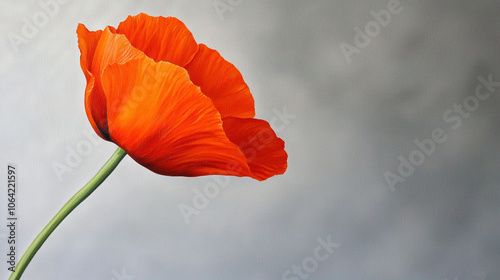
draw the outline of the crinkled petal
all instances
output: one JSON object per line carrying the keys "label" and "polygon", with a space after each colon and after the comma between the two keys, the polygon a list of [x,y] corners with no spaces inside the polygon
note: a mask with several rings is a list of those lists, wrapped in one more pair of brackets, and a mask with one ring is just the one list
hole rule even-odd
{"label": "crinkled petal", "polygon": [[223,118],[228,117],[251,118],[255,116],[254,104],[254,100],[246,83],[245,83],[241,74],[235,66],[227,61],[216,51],[200,43],[199,49],[192,61],[185,67],[189,74],[193,83],[199,86],[204,94],[210,97]]}
{"label": "crinkled petal", "polygon": [[144,53],[132,46],[132,45],[124,35],[118,34],[114,34],[108,26],[102,33],[95,50],[92,66],[92,72],[96,76],[98,81],[100,81],[100,77],[107,66],[117,63],[122,64],[134,59],[145,57]]}
{"label": "crinkled petal", "polygon": [[[128,41],[124,35],[114,34],[108,26],[101,34],[97,43],[93,40],[92,44],[96,44],[93,50],[92,62],[86,61],[86,65],[90,67],[90,73],[91,77],[87,82],[86,94],[85,101],[87,113],[92,121],[96,126],[101,136],[109,141],[109,134],[107,120],[107,100],[102,90],[101,81],[101,76],[103,71],[108,65],[116,63],[124,63],[132,59],[145,56],[143,53],[133,47]],[[126,81],[114,81],[117,82],[128,82]]]}
{"label": "crinkled petal", "polygon": [[153,17],[142,13],[135,16],[130,16],[118,26],[117,32],[125,35],[134,47],[142,51],[149,57],[157,61],[166,61],[183,67],[192,60],[198,49],[198,46],[192,34],[182,22],[176,18],[172,17]]}
{"label": "crinkled petal", "polygon": [[92,126],[95,131],[100,137],[105,138],[103,134],[97,125],[91,112],[93,107],[92,102],[94,98],[93,91],[95,83],[95,78],[91,71],[92,63],[96,46],[101,36],[102,32],[101,30],[97,31],[89,31],[83,24],[79,24],[77,28],[78,44],[81,53],[80,60],[80,64],[86,78],[87,82],[85,93],[85,108],[88,119]]}
{"label": "crinkled petal", "polygon": [[253,178],[260,180],[264,180],[274,175],[283,174],[287,168],[287,154],[284,149],[284,141],[278,137],[270,126],[269,123],[263,120],[249,118],[245,119],[229,117],[223,119],[223,124],[224,130],[229,140],[238,146],[245,156]]}
{"label": "crinkled petal", "polygon": [[83,24],[79,24],[77,28],[78,43],[81,54],[80,61],[81,67],[88,81],[90,78],[90,74],[93,59],[96,47],[102,33],[102,30],[94,31],[89,31]]}
{"label": "crinkled petal", "polygon": [[[215,174],[224,175],[249,176],[250,172],[245,157],[238,147],[229,140],[224,132],[220,115],[209,98],[202,94],[199,88],[190,81],[188,73],[182,68],[167,62],[155,62],[150,58],[131,60],[124,64],[114,64],[107,67],[102,75],[102,83],[108,102],[108,107],[115,106],[114,110],[108,111],[108,125],[111,139],[128,153],[138,163],[159,174],[177,176],[195,176]],[[239,168],[234,168],[228,163],[235,163]]]}

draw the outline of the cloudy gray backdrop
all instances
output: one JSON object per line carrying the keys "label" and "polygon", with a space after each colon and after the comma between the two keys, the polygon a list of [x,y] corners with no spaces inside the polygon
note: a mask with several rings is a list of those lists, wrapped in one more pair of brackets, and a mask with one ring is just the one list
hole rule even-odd
{"label": "cloudy gray backdrop", "polygon": [[[126,157],[109,179],[62,223],[36,255],[22,279],[306,279],[372,279],[389,280],[500,279],[500,144],[499,86],[488,98],[473,99],[480,76],[500,82],[500,1],[400,1],[399,12],[364,45],[347,59],[340,46],[343,42],[355,46],[356,27],[363,29],[375,19],[370,11],[387,10],[389,1],[292,1],[228,0],[184,1],[61,1],[30,39],[23,35],[23,27],[45,12],[40,2],[5,0],[0,5],[0,172],[1,183],[0,278],[7,279],[6,168],[10,162],[18,166],[18,259],[45,224],[74,193],[90,179],[116,148],[113,144],[85,136],[91,129],[84,112],[83,96],[86,81],[81,70],[75,30],[79,22],[94,30],[117,25],[128,16],[143,12],[153,15],[174,16],[184,21],[197,40],[217,50],[239,68],[255,97],[257,117],[271,121],[286,145],[290,163],[286,174],[261,182],[246,178],[216,177],[229,183],[186,223],[179,205],[193,206],[194,197],[216,181],[212,177],[180,178],[158,176]],[[399,155],[408,160],[410,153],[418,148],[413,141],[430,138],[437,127],[447,136],[403,182],[397,182],[392,191],[383,174],[388,171],[398,176]],[[80,161],[59,179],[52,166],[65,163],[71,152],[86,147]],[[465,101],[475,110],[458,122],[455,111],[447,116],[456,118],[447,122],[443,115]],[[341,247],[318,251],[318,239],[329,239]],[[214,5],[230,5],[231,10],[218,12]],[[18,45],[10,41],[16,35],[25,39]],[[300,266],[301,275],[292,273],[293,265]],[[321,255],[322,261],[315,260],[315,251]],[[285,109],[289,117],[279,119]]]}

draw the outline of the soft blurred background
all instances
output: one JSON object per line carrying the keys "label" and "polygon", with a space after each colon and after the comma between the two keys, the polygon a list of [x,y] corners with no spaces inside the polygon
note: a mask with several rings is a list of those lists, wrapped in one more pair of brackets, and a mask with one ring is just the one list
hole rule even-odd
{"label": "soft blurred background", "polygon": [[[242,279],[246,280],[297,279],[457,280],[500,279],[500,98],[500,2],[487,0],[397,1],[278,0],[110,1],[43,0],[37,1],[2,0],[0,12],[0,219],[0,279],[7,279],[7,164],[17,165],[17,260],[60,207],[93,176],[115,150],[115,145],[97,138],[86,118],[83,102],[85,79],[80,68],[76,32],[77,23],[83,23],[91,30],[103,29],[107,25],[116,26],[128,16],[142,12],[156,16],[175,16],[183,21],[197,40],[217,50],[241,71],[256,100],[257,117],[268,120],[285,142],[290,162],[286,173],[261,182],[246,178],[224,177],[174,178],[155,175],[127,157],[97,191],[81,205],[55,230],[30,264],[22,279]],[[442,143],[429,143],[434,129]],[[426,142],[425,155],[414,140]],[[482,85],[474,97],[481,80],[491,80],[488,87]],[[415,163],[412,167],[401,167],[408,159]],[[183,215],[181,209],[191,209],[190,215]]]}

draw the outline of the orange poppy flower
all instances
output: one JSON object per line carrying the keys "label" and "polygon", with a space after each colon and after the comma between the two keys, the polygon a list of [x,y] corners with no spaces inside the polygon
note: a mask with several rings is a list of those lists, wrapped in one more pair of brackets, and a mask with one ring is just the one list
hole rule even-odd
{"label": "orange poppy flower", "polygon": [[86,78],[85,102],[86,114],[96,133],[105,140],[114,142],[129,154],[135,161],[154,172],[165,175],[178,176],[224,175],[247,176],[260,180],[264,180],[274,175],[283,174],[287,167],[287,155],[284,149],[284,142],[278,137],[266,121],[255,119],[254,100],[240,73],[235,66],[228,62],[216,51],[196,42],[191,33],[181,21],[172,17],[152,17],[145,14],[130,16],[116,28],[108,26],[104,30],[90,31],[81,23],[77,30],[79,48],[81,52],[81,66]]}

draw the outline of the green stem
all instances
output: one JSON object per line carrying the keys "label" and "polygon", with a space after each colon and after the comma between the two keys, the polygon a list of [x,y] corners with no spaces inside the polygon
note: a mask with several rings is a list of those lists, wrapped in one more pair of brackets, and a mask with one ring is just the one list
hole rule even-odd
{"label": "green stem", "polygon": [[37,236],[27,250],[18,263],[10,277],[9,280],[15,280],[19,279],[30,262],[36,253],[57,226],[83,201],[107,178],[116,167],[122,159],[126,156],[126,152],[122,149],[119,146],[112,156],[92,179],[68,201]]}

